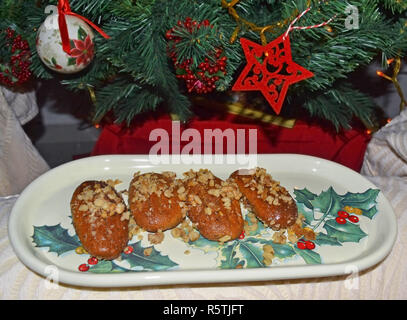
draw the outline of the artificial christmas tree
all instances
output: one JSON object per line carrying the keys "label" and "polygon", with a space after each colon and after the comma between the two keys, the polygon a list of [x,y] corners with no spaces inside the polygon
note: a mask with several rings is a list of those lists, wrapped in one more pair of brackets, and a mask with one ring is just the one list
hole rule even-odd
{"label": "artificial christmas tree", "polygon": [[[292,22],[303,12],[310,10],[296,22],[295,26],[306,30],[293,29],[290,35],[292,58],[298,64],[315,75],[289,87],[283,107],[283,114],[295,115],[304,111],[315,117],[329,120],[337,129],[350,127],[353,117],[361,119],[367,126],[372,126],[375,119],[375,106],[368,94],[359,91],[350,84],[347,77],[360,67],[368,64],[375,58],[381,58],[385,69],[389,58],[403,57],[407,48],[407,2],[398,0],[316,1],[306,0],[288,1],[266,0],[196,0],[134,0],[108,1],[71,0],[70,5],[73,11],[96,23],[110,38],[106,39],[97,32],[95,38],[95,58],[91,65],[78,75],[61,78],[43,64],[34,48],[38,29],[46,18],[45,8],[49,5],[57,5],[58,1],[19,1],[3,0],[0,5],[0,29],[5,30],[10,27],[28,39],[32,53],[31,69],[36,77],[49,79],[55,77],[72,90],[91,89],[95,97],[95,119],[100,119],[112,110],[115,121],[130,123],[135,116],[149,111],[164,109],[187,121],[192,115],[190,94],[199,95],[206,94],[211,91],[224,92],[231,89],[246,61],[239,39],[244,38],[264,46],[286,33]],[[272,110],[264,99],[266,107],[263,112],[274,114]],[[254,56],[261,63],[265,62],[260,56]],[[267,68],[272,69],[273,65],[267,61]],[[322,27],[311,29],[305,28],[317,25]],[[201,69],[206,61],[209,67]],[[216,62],[222,56],[222,64]]]}

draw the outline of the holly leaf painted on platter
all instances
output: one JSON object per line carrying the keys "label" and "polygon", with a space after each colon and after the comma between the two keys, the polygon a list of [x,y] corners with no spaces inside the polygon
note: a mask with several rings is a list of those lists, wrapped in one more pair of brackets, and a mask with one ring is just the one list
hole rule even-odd
{"label": "holly leaf painted on platter", "polygon": [[363,211],[363,215],[368,217],[368,218],[372,219],[377,212],[377,208],[376,207],[378,194],[381,192],[377,189],[369,189],[362,193],[351,193],[349,192],[342,196],[342,202],[341,200],[343,206],[348,206],[361,209]]}
{"label": "holly leaf painted on platter", "polygon": [[321,192],[321,194],[314,199],[310,201],[314,207],[315,208],[319,208],[321,212],[327,215],[332,216],[337,216],[337,212],[341,210],[343,207],[341,202],[342,198],[336,193],[332,187],[331,187],[326,191]]}
{"label": "holly leaf painted on platter", "polygon": [[274,250],[274,255],[278,258],[282,259],[294,256],[296,253],[293,249],[293,247],[287,244],[279,244],[272,242],[270,243]]}
{"label": "holly leaf painted on platter", "polygon": [[129,270],[121,267],[117,265],[114,261],[102,260],[104,261],[99,261],[96,265],[90,266],[89,272],[96,273],[119,273],[132,271],[134,270]]}
{"label": "holly leaf painted on platter", "polygon": [[338,240],[337,238],[333,237],[330,236],[324,233],[320,232],[321,233],[317,233],[316,239],[313,242],[318,245],[320,246],[323,245],[338,246],[342,246],[342,245]]}
{"label": "holly leaf painted on platter", "polygon": [[363,210],[362,213],[362,215],[367,217],[371,219],[375,216],[378,211],[376,206],[374,206],[367,210]]}
{"label": "holly leaf painted on platter", "polygon": [[[259,220],[256,217],[256,222],[255,222],[257,225],[256,229],[248,232],[249,231],[245,230],[246,236],[254,236],[259,234],[264,230],[266,229],[265,225]],[[245,219],[249,226],[252,226],[253,224],[250,220],[250,219],[249,215],[246,215]]]}
{"label": "holly leaf painted on platter", "polygon": [[335,238],[341,242],[358,242],[368,234],[362,231],[359,225],[348,222],[344,224],[338,224],[335,219],[330,219],[332,220],[327,220],[323,227],[324,227],[328,235]]}
{"label": "holly leaf painted on platter", "polygon": [[290,245],[286,244],[278,244],[272,241],[273,240],[268,240],[256,238],[247,238],[246,241],[248,242],[255,243],[259,243],[263,245],[267,244],[272,246],[274,250],[274,253],[275,257],[282,259],[288,258],[294,256],[296,253]]}
{"label": "holly leaf painted on platter", "polygon": [[131,268],[137,267],[141,267],[143,270],[154,271],[168,270],[169,269],[178,266],[178,264],[174,262],[167,256],[163,255],[153,247],[148,247],[152,249],[151,254],[148,256],[144,255],[145,248],[141,246],[141,240],[131,245],[133,249],[132,253],[128,254],[122,253],[121,258],[126,261],[130,264]]}
{"label": "holly leaf painted on platter", "polygon": [[49,252],[57,253],[58,256],[67,252],[74,250],[81,245],[79,239],[76,235],[72,236],[68,233],[67,229],[62,228],[60,224],[52,226],[34,226],[33,241],[36,245],[36,247],[49,247]]}
{"label": "holly leaf painted on platter", "polygon": [[303,204],[301,203],[297,203],[297,208],[299,213],[300,213],[304,216],[305,220],[305,222],[309,225],[313,222],[315,218],[314,211],[310,209]]}
{"label": "holly leaf painted on platter", "polygon": [[238,241],[233,241],[232,245],[225,246],[221,249],[220,253],[221,255],[224,259],[221,260],[220,268],[225,269],[233,269],[237,268],[238,264],[243,265],[243,263],[240,259],[236,257],[236,249],[238,245]]}
{"label": "holly leaf painted on platter", "polygon": [[263,262],[263,250],[255,245],[249,242],[245,241],[241,241],[240,243],[239,241],[239,251],[246,262],[246,267],[249,268],[256,268],[263,267],[265,266]]}
{"label": "holly leaf painted on platter", "polygon": [[312,250],[302,250],[294,246],[293,249],[296,253],[302,257],[307,264],[321,264],[321,256],[316,252]]}
{"label": "holly leaf painted on platter", "polygon": [[313,206],[311,202],[311,200],[316,199],[314,198],[318,196],[307,189],[305,188],[301,190],[299,189],[295,189],[294,192],[296,202],[301,203],[309,209],[313,210]]}

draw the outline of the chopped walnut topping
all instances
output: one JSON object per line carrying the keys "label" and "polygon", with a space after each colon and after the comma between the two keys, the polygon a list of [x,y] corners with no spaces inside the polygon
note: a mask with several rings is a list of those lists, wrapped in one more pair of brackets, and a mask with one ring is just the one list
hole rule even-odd
{"label": "chopped walnut topping", "polygon": [[231,238],[231,236],[230,235],[226,235],[224,236],[219,239],[218,238],[218,242],[220,242],[222,244],[225,242],[229,241]]}
{"label": "chopped walnut topping", "polygon": [[125,211],[127,212],[124,212],[121,216],[120,220],[122,221],[126,220],[130,220],[130,213],[131,215],[130,211]]}
{"label": "chopped walnut topping", "polygon": [[205,214],[210,215],[212,214],[212,209],[210,207],[206,207],[205,210]]}
{"label": "chopped walnut topping", "polygon": [[143,253],[145,256],[150,256],[152,252],[153,248],[151,247],[147,248],[143,251]]}
{"label": "chopped walnut topping", "polygon": [[200,235],[199,232],[198,232],[194,230],[192,231],[188,234],[188,236],[190,241],[193,242],[199,239]]}
{"label": "chopped walnut topping", "polygon": [[184,186],[181,186],[177,191],[178,194],[182,194],[185,193],[186,190]]}
{"label": "chopped walnut topping", "polygon": [[118,179],[113,180],[109,179],[105,182],[110,186],[112,187],[116,187],[114,186],[122,183],[122,181]]}
{"label": "chopped walnut topping", "polygon": [[291,204],[293,201],[292,197],[286,189],[280,185],[280,182],[273,180],[270,174],[268,174],[264,168],[258,168],[258,167],[253,170],[242,170],[241,174],[246,175],[250,175],[251,178],[245,176],[242,179],[244,186],[252,191],[256,192],[258,198],[265,200],[269,205],[275,206],[279,206],[285,203]]}
{"label": "chopped walnut topping", "polygon": [[80,206],[78,210],[81,211],[87,211],[89,209],[87,205],[83,204],[81,205]]}
{"label": "chopped walnut topping", "polygon": [[169,172],[165,172],[161,174],[149,173],[140,175],[140,174],[134,176],[131,185],[134,189],[133,196],[130,200],[132,203],[140,201],[146,201],[152,194],[156,194],[157,196],[161,197],[162,194],[169,199],[173,197],[174,195],[178,195],[179,199],[183,201],[186,200],[183,194],[179,194],[177,191],[183,187],[181,180],[174,180],[175,176],[175,173]]}
{"label": "chopped walnut topping", "polygon": [[175,238],[181,238],[185,233],[185,231],[181,228],[178,227],[176,228],[171,229],[171,235]]}
{"label": "chopped walnut topping", "polygon": [[164,233],[162,232],[158,232],[156,233],[149,233],[148,236],[148,240],[153,244],[161,244],[164,239]]}
{"label": "chopped walnut topping", "polygon": [[[209,190],[207,192],[209,195],[221,198],[223,205],[227,210],[231,210],[233,200],[239,200],[242,196],[238,188],[237,184],[233,181],[229,179],[226,181],[220,181],[218,184],[216,178],[208,169],[202,169],[198,171],[191,170],[184,173],[185,179],[183,180],[185,185],[189,187],[192,187],[198,184],[207,186]],[[198,195],[192,194],[190,193],[187,198],[191,205],[195,207],[203,204],[203,202]],[[214,211],[213,208],[209,208],[206,206],[201,209],[208,215],[215,213],[222,215],[221,211]]]}
{"label": "chopped walnut topping", "polygon": [[278,244],[285,244],[287,239],[288,238],[284,235],[285,231],[286,230],[282,230],[275,232],[272,237],[273,242],[277,243]]}
{"label": "chopped walnut topping", "polygon": [[193,199],[198,205],[201,205],[202,203],[201,198],[200,200],[199,196],[195,195],[194,194]]}
{"label": "chopped walnut topping", "polygon": [[[119,214],[123,213],[127,209],[122,199],[116,192],[112,186],[108,184],[103,186],[103,189],[100,182],[95,184],[86,186],[77,196],[77,199],[80,201],[78,210],[82,212],[89,212],[92,217],[99,216],[103,218],[106,218],[115,214]],[[118,180],[115,180],[117,184]]]}
{"label": "chopped walnut topping", "polygon": [[287,229],[288,234],[290,242],[295,242],[297,241],[291,241],[296,239],[295,238],[299,239],[304,236],[306,240],[315,240],[316,238],[316,234],[311,228],[307,227],[303,228],[302,226],[305,219],[305,217],[301,214],[299,214],[295,223]]}
{"label": "chopped walnut topping", "polygon": [[267,266],[271,265],[274,257],[274,250],[272,246],[267,244],[263,246],[263,263]]}

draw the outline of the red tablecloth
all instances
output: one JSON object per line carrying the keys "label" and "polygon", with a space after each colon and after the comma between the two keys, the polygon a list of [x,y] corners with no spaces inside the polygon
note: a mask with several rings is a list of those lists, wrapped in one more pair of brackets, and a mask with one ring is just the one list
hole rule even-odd
{"label": "red tablecloth", "polygon": [[[298,120],[293,128],[285,128],[280,126],[254,121],[234,115],[221,113],[205,117],[197,117],[193,119],[186,125],[181,127],[181,132],[188,128],[197,129],[203,138],[204,129],[219,129],[224,130],[231,127],[236,133],[236,129],[246,129],[246,139],[248,144],[248,129],[257,129],[257,150],[258,154],[269,153],[291,153],[315,156],[334,161],[344,165],[356,171],[360,171],[366,149],[370,136],[364,128],[360,127],[338,133],[327,126],[323,126],[319,123],[313,123],[306,121]],[[172,121],[169,115],[162,115],[151,117],[141,117],[129,127],[112,124],[105,125],[91,155],[122,154],[148,154],[151,148],[158,141],[150,141],[149,137],[152,130],[159,128],[165,129],[169,134],[169,143],[172,144]],[[180,142],[180,150],[189,142]],[[204,149],[204,141],[202,141],[202,153]]]}

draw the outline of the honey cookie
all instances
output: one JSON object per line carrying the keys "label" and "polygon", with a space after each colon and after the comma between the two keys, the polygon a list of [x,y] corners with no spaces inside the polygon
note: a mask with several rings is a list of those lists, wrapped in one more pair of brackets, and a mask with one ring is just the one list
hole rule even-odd
{"label": "honey cookie", "polygon": [[84,181],[74,192],[70,203],[73,225],[84,249],[91,255],[100,259],[111,260],[117,258],[128,244],[128,227],[130,214],[120,194],[110,185],[103,181]]}
{"label": "honey cookie", "polygon": [[243,231],[244,226],[244,222],[239,201],[241,194],[236,185],[228,181],[224,181],[212,174],[209,170],[202,169],[197,172],[191,171],[184,173],[185,176],[184,183],[187,193],[188,216],[203,237],[215,241],[224,242],[238,238]]}
{"label": "honey cookie", "polygon": [[129,205],[130,211],[133,216],[136,223],[143,229],[149,232],[159,232],[174,228],[183,221],[186,215],[185,204],[182,199],[185,199],[185,189],[181,181],[177,179],[175,173],[168,172],[161,173],[148,173],[142,174],[136,173],[131,181],[129,189]]}
{"label": "honey cookie", "polygon": [[257,168],[252,170],[239,170],[234,172],[230,177],[238,186],[244,196],[243,200],[246,207],[254,212],[257,218],[263,222],[267,226],[276,231],[287,228],[295,223],[298,215],[298,210],[294,200],[286,189],[277,181],[273,180],[271,176],[262,168]]}

